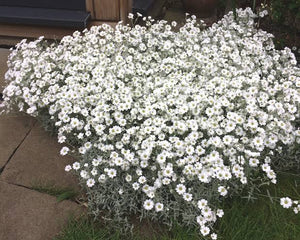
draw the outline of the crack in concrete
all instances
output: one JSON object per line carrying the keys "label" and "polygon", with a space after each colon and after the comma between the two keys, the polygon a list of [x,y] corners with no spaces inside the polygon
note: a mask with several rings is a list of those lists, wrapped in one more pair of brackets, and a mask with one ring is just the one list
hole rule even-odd
{"label": "crack in concrete", "polygon": [[34,127],[36,123],[37,122],[35,122],[32,127],[32,128],[29,129],[27,133],[26,133],[24,137],[17,146],[11,154],[6,162],[2,168],[0,168],[0,176],[1,174],[4,170],[6,166],[12,158],[16,152],[25,140],[30,133]]}
{"label": "crack in concrete", "polygon": [[[7,182],[3,180],[0,180],[0,182],[4,182],[8,184],[24,188],[32,191],[41,193],[42,194],[46,194],[46,195],[55,197],[54,195],[48,194],[44,192],[41,192],[30,187],[20,184],[15,183]],[[65,200],[73,202],[80,206],[88,207],[86,205],[81,202],[77,199],[71,200],[73,199],[65,199]]]}
{"label": "crack in concrete", "polygon": [[[8,159],[2,168],[0,168],[0,175],[1,175],[7,165],[13,157],[14,155],[23,143],[37,123],[37,120],[27,132],[23,138],[13,151],[8,158]],[[1,179],[0,178],[0,182],[4,182],[9,184],[21,187],[37,192],[38,192],[49,195],[49,196],[53,196],[53,195],[38,191],[33,188],[19,184],[15,183],[8,182]],[[72,199],[67,199],[65,200],[71,201],[77,204],[77,205],[87,207],[84,203],[85,202],[80,201],[80,198],[75,198],[74,200]]]}

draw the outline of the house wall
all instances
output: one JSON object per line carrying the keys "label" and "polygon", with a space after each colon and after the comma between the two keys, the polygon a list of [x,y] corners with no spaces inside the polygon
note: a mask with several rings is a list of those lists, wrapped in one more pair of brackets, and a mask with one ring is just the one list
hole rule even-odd
{"label": "house wall", "polygon": [[92,20],[97,21],[113,21],[117,22],[121,20],[125,22],[127,21],[127,17],[129,12],[130,12],[132,4],[132,0],[86,0],[86,7],[87,11],[90,11],[92,16]]}

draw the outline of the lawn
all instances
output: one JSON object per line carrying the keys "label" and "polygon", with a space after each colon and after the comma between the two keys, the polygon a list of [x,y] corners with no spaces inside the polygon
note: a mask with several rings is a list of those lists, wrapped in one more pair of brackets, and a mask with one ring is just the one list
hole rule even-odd
{"label": "lawn", "polygon": [[[257,200],[249,201],[245,198],[240,198],[229,199],[225,202],[223,207],[225,214],[222,219],[218,223],[216,227],[218,231],[218,239],[229,240],[296,240],[300,239],[300,216],[294,214],[291,210],[287,210],[281,207],[279,202],[273,199],[285,196],[289,196],[294,199],[300,199],[300,175],[289,173],[280,173],[278,179],[278,184],[275,186],[264,187],[260,193],[256,193]],[[113,240],[126,239],[134,239],[138,240],[142,239],[173,240],[189,240],[204,239],[198,235],[197,230],[189,230],[178,226],[169,231],[162,226],[158,227],[157,224],[145,224],[137,231],[133,235],[127,236],[122,236],[119,232],[111,231],[109,227],[97,223],[93,223],[91,219],[81,218],[79,220],[71,219],[66,227],[54,240],[100,240],[109,239]],[[269,193],[273,200],[269,199],[267,189]]]}

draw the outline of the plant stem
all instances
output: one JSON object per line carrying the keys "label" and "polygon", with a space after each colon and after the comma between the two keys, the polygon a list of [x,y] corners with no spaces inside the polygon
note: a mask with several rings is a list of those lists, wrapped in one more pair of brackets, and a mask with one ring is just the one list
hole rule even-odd
{"label": "plant stem", "polygon": [[252,10],[254,13],[256,5],[256,0],[253,0]]}
{"label": "plant stem", "polygon": [[236,19],[237,21],[236,7],[236,0],[232,0],[232,7],[235,21]]}

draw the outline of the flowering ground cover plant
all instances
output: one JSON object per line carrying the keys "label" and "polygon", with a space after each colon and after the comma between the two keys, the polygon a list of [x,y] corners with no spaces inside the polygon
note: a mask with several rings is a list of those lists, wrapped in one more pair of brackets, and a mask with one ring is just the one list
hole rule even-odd
{"label": "flowering ground cover plant", "polygon": [[[255,14],[249,9],[237,10],[237,22],[231,12],[208,29],[204,29],[192,15],[178,31],[174,31],[175,21],[169,25],[164,21],[155,22],[149,17],[143,26],[137,25],[133,27],[118,24],[115,29],[107,25],[98,26],[63,38],[60,43],[49,44],[41,38],[33,42],[21,41],[10,55],[6,77],[8,84],[4,91],[4,105],[9,109],[14,107],[40,119],[54,128],[58,135],[58,142],[67,144],[61,150],[62,155],[73,154],[78,160],[64,170],[75,172],[79,177],[88,194],[90,209],[95,216],[100,215],[101,210],[108,210],[105,219],[125,224],[130,214],[138,214],[141,218],[148,217],[170,225],[175,221],[181,224],[198,226],[202,235],[217,239],[212,226],[224,213],[218,206],[222,198],[237,193],[245,187],[270,182],[276,184],[276,174],[272,167],[272,156],[286,145],[300,144],[300,131],[294,123],[299,117],[300,91],[300,70],[290,49],[274,50],[272,35],[255,28]],[[282,199],[283,207],[291,207],[290,199]]]}

